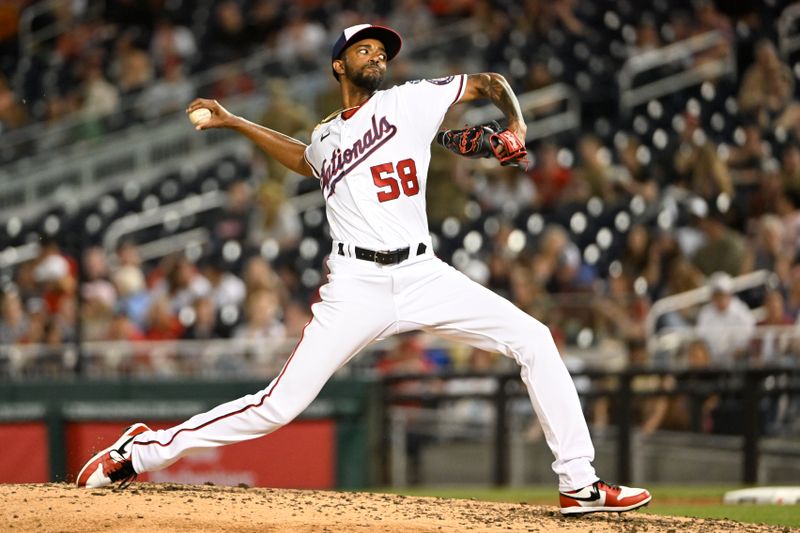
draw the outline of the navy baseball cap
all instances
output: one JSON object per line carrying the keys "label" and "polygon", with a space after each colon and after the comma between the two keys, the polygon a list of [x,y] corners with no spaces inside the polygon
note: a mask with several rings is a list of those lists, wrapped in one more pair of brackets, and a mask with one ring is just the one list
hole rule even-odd
{"label": "navy baseball cap", "polygon": [[[343,31],[333,46],[332,50],[331,61],[339,59],[346,48],[350,45],[358,41],[366,39],[375,39],[381,42],[384,46],[388,61],[394,58],[400,50],[402,44],[402,40],[399,34],[395,31],[387,27],[369,24],[358,24],[347,28]],[[333,70],[334,77],[338,78],[338,74]]]}

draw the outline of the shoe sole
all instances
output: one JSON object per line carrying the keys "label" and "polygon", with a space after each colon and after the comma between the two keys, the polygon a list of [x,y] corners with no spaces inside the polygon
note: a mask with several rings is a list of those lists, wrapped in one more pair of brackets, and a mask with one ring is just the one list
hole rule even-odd
{"label": "shoe sole", "polygon": [[562,515],[569,516],[576,516],[596,512],[615,512],[619,513],[634,510],[647,505],[652,500],[652,496],[648,496],[645,500],[629,506],[623,507],[572,507],[562,508],[561,511]]}
{"label": "shoe sole", "polygon": [[97,460],[110,451],[116,449],[126,440],[145,431],[150,431],[149,427],[142,423],[136,423],[126,429],[120,437],[110,446],[98,452],[89,460],[85,464],[80,471],[76,479],[76,486],[83,488],[90,488],[86,486],[86,480],[81,483],[84,475],[89,468],[92,467],[91,472],[97,467]]}

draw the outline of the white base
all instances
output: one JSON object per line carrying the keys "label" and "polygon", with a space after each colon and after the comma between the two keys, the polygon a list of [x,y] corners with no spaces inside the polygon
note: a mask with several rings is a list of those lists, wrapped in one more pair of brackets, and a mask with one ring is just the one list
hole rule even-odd
{"label": "white base", "polygon": [[788,504],[786,505],[800,504],[800,487],[758,487],[731,491],[726,493],[723,500],[725,504]]}

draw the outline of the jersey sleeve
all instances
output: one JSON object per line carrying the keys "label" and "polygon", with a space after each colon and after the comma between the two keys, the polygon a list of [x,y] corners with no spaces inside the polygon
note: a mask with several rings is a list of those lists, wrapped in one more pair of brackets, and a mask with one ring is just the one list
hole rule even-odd
{"label": "jersey sleeve", "polygon": [[461,74],[442,78],[411,81],[399,86],[401,100],[410,119],[420,131],[426,144],[430,142],[437,132],[448,109],[462,97],[466,88],[466,75]]}
{"label": "jersey sleeve", "polygon": [[317,149],[316,151],[314,140],[312,134],[312,141],[306,148],[303,155],[306,162],[311,168],[313,173],[313,176],[320,180],[321,177],[320,173],[321,163],[317,155]]}

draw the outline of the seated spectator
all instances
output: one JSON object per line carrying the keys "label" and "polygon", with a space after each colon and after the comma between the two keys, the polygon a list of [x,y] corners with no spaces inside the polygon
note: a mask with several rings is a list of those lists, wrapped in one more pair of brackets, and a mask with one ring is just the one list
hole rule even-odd
{"label": "seated spectator", "polygon": [[212,65],[235,60],[241,58],[248,44],[248,40],[243,13],[239,3],[233,0],[224,0],[216,5],[205,42],[204,48],[206,57]]}
{"label": "seated spectator", "polygon": [[574,169],[574,176],[577,198],[587,200],[591,197],[598,197],[605,201],[614,200],[615,193],[613,180],[614,172],[610,164],[610,156],[604,159],[601,155],[602,144],[598,138],[592,135],[585,135],[580,138],[578,145],[579,163]]}
{"label": "seated spectator", "polygon": [[706,141],[699,145],[693,142],[683,143],[676,154],[674,163],[676,171],[681,175],[687,176],[686,187],[694,193],[709,201],[714,201],[721,192],[731,197],[735,194],[733,181],[726,165],[718,155],[716,146],[711,141]]}
{"label": "seated spectator", "polygon": [[238,97],[255,92],[255,83],[252,77],[247,72],[242,69],[241,65],[235,63],[220,66],[220,75],[211,87],[208,93],[208,98],[219,100],[223,100],[232,97]]}
{"label": "seated spectator", "polygon": [[712,301],[701,308],[698,314],[696,328],[698,337],[706,342],[710,351],[712,362],[718,366],[730,366],[736,363],[746,360],[747,351],[755,325],[755,319],[750,309],[733,292],[733,282],[731,277],[723,272],[716,272],[709,278],[708,285],[712,295]]}
{"label": "seated spectator", "polygon": [[119,341],[132,342],[145,340],[145,335],[135,322],[131,320],[124,310],[118,306],[114,314],[107,330],[104,336],[104,340],[113,341]]}
{"label": "seated spectator", "polygon": [[731,177],[739,195],[746,194],[750,188],[757,184],[762,173],[769,155],[766,150],[762,132],[757,124],[753,123],[743,125],[744,135],[744,142],[739,146],[732,147],[727,163],[731,173]]}
{"label": "seated spectator", "polygon": [[[440,406],[440,416],[442,420],[454,425],[448,432],[451,436],[469,436],[475,434],[481,435],[486,428],[490,427],[495,418],[495,408],[491,399],[466,397],[448,401]],[[466,377],[444,380],[442,387],[442,392],[453,395],[489,395],[495,392],[497,388],[498,380],[489,375],[495,371],[498,354],[475,348],[470,352],[468,360],[463,372],[468,373],[483,374],[485,377]]]}
{"label": "seated spectator", "polygon": [[172,313],[177,314],[184,307],[191,306],[196,299],[210,295],[212,290],[212,286],[206,277],[201,274],[190,260],[182,254],[175,254],[168,263],[164,278],[154,287],[153,292],[156,298],[163,296],[167,298]]}
{"label": "seated spectator", "polygon": [[91,247],[84,252],[83,261],[83,279],[80,290],[82,321],[82,337],[86,340],[98,339],[108,327],[116,301],[117,295],[116,289],[108,278],[108,270],[103,249],[99,247]]}
{"label": "seated spectator", "polygon": [[800,262],[796,261],[792,266],[787,285],[785,306],[789,315],[797,321],[800,321]]}
{"label": "seated spectator", "polygon": [[279,45],[277,49],[278,56],[282,59],[285,65],[290,68],[315,66],[318,54],[327,46],[327,35],[323,26],[318,22],[309,19],[299,10],[290,10],[284,25],[277,36],[277,41]]}
{"label": "seated spectator", "polygon": [[125,313],[119,306],[115,311],[108,328],[103,337],[106,341],[117,341],[113,347],[102,352],[93,354],[95,356],[86,364],[93,370],[120,372],[128,372],[134,369],[140,370],[149,366],[148,351],[136,345],[137,342],[146,340],[145,334]]}
{"label": "seated spectator", "polygon": [[226,306],[241,307],[246,297],[247,290],[245,284],[237,275],[230,271],[225,262],[220,257],[212,258],[205,262],[201,270],[202,273],[210,283],[211,287],[210,297],[214,305],[215,309],[219,310]]}
{"label": "seated spectator", "polygon": [[615,144],[620,165],[616,170],[617,182],[629,195],[641,195],[646,201],[654,201],[659,193],[659,186],[653,170],[654,166],[645,164],[639,155],[643,145],[638,138],[625,135],[620,142]]}
{"label": "seated spectator", "polygon": [[10,86],[7,79],[0,73],[0,134],[21,127],[27,120],[27,113],[25,108],[15,95]]}
{"label": "seated spectator", "polygon": [[633,224],[629,230],[625,240],[625,246],[620,259],[622,269],[622,273],[628,275],[631,279],[635,279],[640,276],[645,275],[649,283],[651,280],[647,271],[651,264],[651,258],[653,254],[652,248],[656,245],[656,236],[651,237],[649,230],[644,224]]}
{"label": "seated spectator", "polygon": [[281,311],[280,301],[275,293],[265,290],[260,290],[249,294],[246,303],[245,322],[234,331],[233,338],[244,339],[263,339],[282,340],[285,335],[285,329],[280,319]]}
{"label": "seated spectator", "polygon": [[758,270],[765,269],[776,273],[781,280],[788,280],[789,272],[793,258],[794,250],[785,246],[784,237],[785,227],[778,215],[763,215],[758,221],[757,234],[746,249],[741,272],[746,273]]}
{"label": "seated spectator", "polygon": [[140,268],[131,264],[120,266],[112,275],[112,281],[116,289],[118,297],[115,308],[115,314],[124,314],[137,328],[142,329],[146,326],[148,310],[151,304],[151,296],[147,290],[145,283],[145,278]]}
{"label": "seated spectator", "polygon": [[649,307],[649,302],[646,297],[637,294],[634,290],[633,279],[623,272],[609,274],[607,286],[607,293],[594,298],[592,306],[596,314],[603,321],[597,326],[613,339],[622,338],[644,340],[646,336],[645,320]]}
{"label": "seated spectator", "polygon": [[[426,356],[420,332],[410,332],[398,337],[394,347],[382,356],[377,365],[378,372],[382,375],[423,374],[434,373],[437,366]],[[399,392],[410,393],[429,388],[422,382],[403,382],[394,389]]]}
{"label": "seated spectator", "polygon": [[165,295],[154,299],[148,311],[147,326],[145,332],[145,339],[153,341],[172,340],[180,339],[183,334],[183,327],[175,313],[173,313],[169,299]]}
{"label": "seated spectator", "polygon": [[[528,68],[527,74],[523,82],[525,91],[533,91],[545,88],[558,82],[548,66],[546,57],[538,58],[531,62]],[[526,114],[531,113],[533,117],[540,118],[553,115],[563,109],[563,103],[556,101],[549,101],[545,100],[537,105],[532,110],[526,110]]]}
{"label": "seated spectator", "polygon": [[194,36],[189,28],[174,23],[167,17],[161,17],[157,23],[150,42],[150,54],[157,66],[161,67],[173,57],[177,57],[185,64],[189,64],[196,58],[197,50],[197,45]]}
{"label": "seated spectator", "polygon": [[[792,326],[794,321],[785,306],[785,302],[782,292],[775,290],[771,290],[766,293],[763,305],[765,312],[764,318],[756,324],[760,327],[759,335],[754,339],[750,361],[754,365],[765,365],[779,363],[784,356],[790,353],[792,333],[786,330],[786,326]],[[777,329],[769,329],[773,325]]]}
{"label": "seated spectator", "polygon": [[800,208],[800,193],[796,193],[786,194],[784,193],[777,196],[774,206],[776,215],[780,217],[784,232],[784,240],[783,245],[789,254],[796,258],[797,253],[800,252]]}
{"label": "seated spectator", "polygon": [[134,95],[138,94],[152,82],[154,77],[154,70],[150,55],[136,45],[135,32],[129,29],[119,37],[115,44],[115,55],[111,68],[114,78],[122,96]]}
{"label": "seated spectator", "polygon": [[629,57],[635,56],[661,47],[661,40],[659,36],[657,22],[650,17],[642,17],[636,28],[636,38],[634,43],[628,47],[628,53]]}
{"label": "seated spectator", "polygon": [[194,320],[183,332],[182,338],[196,340],[207,340],[226,337],[228,336],[226,329],[220,323],[217,318],[217,309],[213,299],[209,297],[204,297],[196,300],[193,305],[194,311]]}
{"label": "seated spectator", "polygon": [[288,301],[288,295],[285,288],[282,284],[279,276],[268,261],[261,256],[253,256],[245,262],[243,277],[248,295],[260,290],[266,290],[280,295],[281,302]]}
{"label": "seated spectator", "polygon": [[716,272],[722,271],[732,276],[736,276],[743,272],[745,253],[745,242],[742,236],[734,229],[727,225],[725,215],[712,207],[711,212],[699,219],[698,224],[703,234],[705,241],[693,255],[692,262],[704,275],[709,276]]}
{"label": "seated spectator", "polygon": [[434,16],[426,2],[421,0],[399,0],[394,2],[394,6],[387,19],[387,25],[395,30],[401,35],[417,35],[425,33],[435,29],[436,22]]}
{"label": "seated spectator", "polygon": [[137,100],[137,106],[141,115],[147,118],[155,118],[161,115],[175,112],[183,111],[194,96],[194,85],[186,78],[183,63],[175,55],[165,59],[162,68],[162,77],[143,91],[141,95]]}
{"label": "seated spectator", "polygon": [[532,204],[535,194],[535,188],[525,174],[514,167],[509,166],[504,167],[489,168],[486,172],[477,172],[474,177],[474,193],[481,206],[491,212],[502,211],[513,215],[520,212],[525,208]]}
{"label": "seated spectator", "polygon": [[287,201],[284,192],[284,187],[281,183],[270,180],[263,184],[259,190],[255,207],[249,211],[248,232],[247,232],[249,244],[258,250],[267,239],[274,240],[282,250],[294,249],[302,236],[302,225],[299,214],[291,202]]}
{"label": "seated spectator", "polygon": [[103,71],[102,55],[98,53],[92,55],[84,62],[82,75],[83,80],[81,112],[86,120],[95,120],[111,114],[118,110],[120,101],[118,88],[107,80]]}
{"label": "seated spectator", "polygon": [[745,71],[740,85],[738,101],[740,112],[754,116],[762,129],[772,129],[778,124],[786,129],[793,126],[792,121],[797,115],[797,104],[792,102],[794,87],[794,77],[789,67],[781,61],[773,44],[768,40],[764,39],[757,44],[753,64]]}
{"label": "seated spectator", "polygon": [[63,303],[68,300],[74,298],[77,287],[76,279],[69,262],[61,253],[44,251],[34,270],[34,278],[40,291],[40,295],[46,306],[45,310],[49,314],[56,314]]}
{"label": "seated spectator", "polygon": [[296,343],[302,336],[303,331],[305,327],[310,321],[312,316],[309,306],[305,302],[301,302],[291,299],[285,307],[283,320],[287,338]]}
{"label": "seated spectator", "polygon": [[[260,123],[285,134],[299,139],[308,138],[315,125],[315,121],[306,105],[293,97],[291,89],[287,82],[281,79],[272,79],[266,85],[269,102],[260,119]],[[285,184],[290,171],[272,158],[266,157],[258,153],[256,157],[258,163],[264,165],[267,179],[272,182]],[[331,109],[323,108],[321,113],[325,114],[333,111],[336,107]]]}
{"label": "seated spectator", "polygon": [[579,5],[578,0],[561,0],[557,2],[550,3],[552,10],[560,24],[566,31],[575,36],[579,36],[586,35],[590,30],[580,19],[576,13]]}
{"label": "seated spectator", "polygon": [[741,191],[737,200],[737,208],[742,209],[744,216],[740,218],[746,218],[745,224],[750,224],[752,219],[756,219],[765,215],[775,213],[778,200],[783,193],[783,185],[778,171],[766,170],[758,174],[758,182],[753,186]]}
{"label": "seated spectator", "polygon": [[545,210],[551,210],[563,201],[562,196],[571,184],[572,180],[571,170],[561,165],[558,160],[558,147],[552,143],[546,142],[541,145],[536,152],[535,164],[529,172],[530,177],[536,186],[536,192],[535,203]]}
{"label": "seated spectator", "polygon": [[[713,414],[720,401],[719,395],[713,394],[703,398],[687,394],[659,396],[650,399],[648,412],[641,425],[643,435],[648,436],[658,430],[683,431],[698,430],[704,433],[710,433],[713,429]],[[705,342],[696,340],[689,344],[684,354],[686,368],[692,370],[700,370],[709,368],[711,361],[709,348]],[[690,387],[695,386],[703,386],[710,378],[702,374],[686,377],[680,384]],[[666,391],[674,391],[679,383],[674,376],[669,375],[662,377],[660,388]],[[697,416],[697,420],[693,420],[693,416]],[[698,407],[694,402],[700,402]]]}
{"label": "seated spectator", "polygon": [[788,194],[800,195],[800,145],[792,143],[785,146],[781,154],[781,163],[779,173],[781,184],[784,192]]}
{"label": "seated spectator", "polygon": [[139,268],[142,266],[142,260],[136,243],[130,240],[124,239],[118,243],[116,250],[116,257],[118,265],[123,266],[133,266]]}
{"label": "seated spectator", "polygon": [[692,21],[694,35],[703,34],[712,31],[716,31],[720,33],[723,38],[721,42],[714,47],[710,49],[705,50],[695,57],[695,62],[699,64],[708,61],[723,58],[732,54],[732,47],[735,36],[731,22],[729,17],[718,9],[713,0],[696,0],[693,4],[694,10]]}
{"label": "seated spectator", "polygon": [[27,317],[18,293],[14,290],[7,290],[2,293],[0,320],[0,345],[16,344],[21,339],[25,337],[30,327],[29,319]]}
{"label": "seated spectator", "polygon": [[248,227],[248,221],[253,204],[252,189],[249,183],[245,180],[237,179],[228,186],[225,206],[215,212],[213,217],[214,221],[211,230],[214,249],[221,249],[226,242],[233,241],[244,243],[247,235]]}
{"label": "seated spectator", "polygon": [[547,288],[550,293],[571,292],[584,290],[593,279],[592,269],[583,263],[579,249],[570,239],[568,232],[561,226],[554,224],[546,227],[539,242],[538,250],[532,260],[533,275],[536,280]]}
{"label": "seated spectator", "polygon": [[[603,434],[611,424],[615,422],[618,409],[615,395],[602,395],[596,398],[591,405],[592,419],[592,431],[599,434]],[[631,370],[644,371],[652,367],[652,365],[645,341],[641,339],[627,339],[625,343],[626,352],[625,367]],[[632,377],[630,385],[632,391],[639,393],[651,393],[657,391],[660,387],[660,377],[656,375],[640,374]],[[653,397],[645,396],[632,407],[632,412],[635,424],[640,424],[647,419],[653,408]],[[619,379],[614,375],[597,380],[594,386],[599,389],[605,391],[616,391],[619,386]]]}
{"label": "seated spectator", "polygon": [[[256,47],[259,48],[265,45],[269,46],[274,45],[274,40],[277,33],[282,27],[283,22],[285,15],[285,7],[282,3],[271,0],[255,0],[249,3],[249,10],[244,18],[246,21],[246,32],[249,42]],[[347,25],[343,25],[338,27],[347,27]],[[285,131],[280,128],[279,131]]]}

